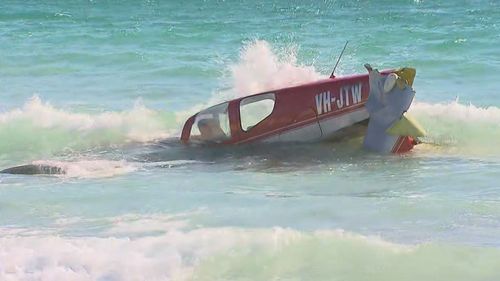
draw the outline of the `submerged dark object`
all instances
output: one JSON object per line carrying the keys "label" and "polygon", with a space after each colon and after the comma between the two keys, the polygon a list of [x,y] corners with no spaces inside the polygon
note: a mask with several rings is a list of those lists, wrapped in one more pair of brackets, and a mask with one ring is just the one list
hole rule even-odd
{"label": "submerged dark object", "polygon": [[60,167],[42,164],[29,164],[25,165],[17,166],[5,169],[0,171],[0,173],[9,174],[35,175],[57,175],[64,174],[66,173],[64,169]]}

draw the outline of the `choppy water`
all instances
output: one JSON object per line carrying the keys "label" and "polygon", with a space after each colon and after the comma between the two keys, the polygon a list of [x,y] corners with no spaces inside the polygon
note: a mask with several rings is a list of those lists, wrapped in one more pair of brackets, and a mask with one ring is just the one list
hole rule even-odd
{"label": "choppy water", "polygon": [[[69,171],[63,177],[0,175],[0,280],[496,280],[500,278],[500,106],[498,74],[500,70],[500,3],[493,1],[223,1],[70,1],[27,1],[4,0],[0,2],[0,168],[34,162],[59,165]],[[233,97],[312,80],[327,76],[345,40],[351,40],[338,72],[344,74],[364,71],[362,65],[367,62],[380,68],[407,66],[417,67],[417,100],[411,111],[429,131],[428,143],[403,156],[380,156],[361,151],[359,140],[341,143],[209,149],[188,149],[174,142],[185,118],[204,106]]]}

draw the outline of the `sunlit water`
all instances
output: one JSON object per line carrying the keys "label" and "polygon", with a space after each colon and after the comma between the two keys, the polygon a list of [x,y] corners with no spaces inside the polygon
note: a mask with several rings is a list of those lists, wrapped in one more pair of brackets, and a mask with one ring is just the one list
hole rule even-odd
{"label": "sunlit water", "polygon": [[[326,1],[296,2],[278,1],[190,1],[186,3],[159,1],[1,1],[0,5],[0,169],[32,162],[60,166],[68,172],[60,176],[0,175],[0,280],[495,280],[500,279],[500,116],[499,79],[500,8],[498,1]],[[410,111],[429,132],[422,145],[404,156],[378,155],[362,151],[360,138],[339,143],[270,145],[229,148],[189,148],[178,144],[177,137],[185,119],[199,109],[227,99],[327,77],[346,39],[350,41],[337,74],[361,73],[365,62],[382,69],[403,66],[415,66],[417,99]]]}

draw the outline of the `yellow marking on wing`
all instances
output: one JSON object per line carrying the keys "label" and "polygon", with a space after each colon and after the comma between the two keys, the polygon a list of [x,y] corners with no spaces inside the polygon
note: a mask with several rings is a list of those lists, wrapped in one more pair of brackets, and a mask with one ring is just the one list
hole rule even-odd
{"label": "yellow marking on wing", "polygon": [[413,84],[416,73],[416,68],[404,67],[395,71],[394,73],[398,75],[399,79],[397,80],[397,84],[399,88],[403,89],[405,85],[406,84],[410,86],[410,88]]}
{"label": "yellow marking on wing", "polygon": [[426,135],[425,129],[414,119],[406,113],[388,129],[386,131],[388,134],[396,136],[403,136],[422,137]]}

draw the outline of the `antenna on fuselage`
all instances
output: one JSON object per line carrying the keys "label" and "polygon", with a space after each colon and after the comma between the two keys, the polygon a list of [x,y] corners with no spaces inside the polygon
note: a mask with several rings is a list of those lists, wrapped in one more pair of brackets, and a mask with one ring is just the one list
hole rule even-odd
{"label": "antenna on fuselage", "polygon": [[334,74],[337,67],[344,52],[349,42],[350,41],[346,41],[345,45],[344,45],[343,49],[340,54],[335,65],[330,77],[330,78],[334,78],[335,76]]}

